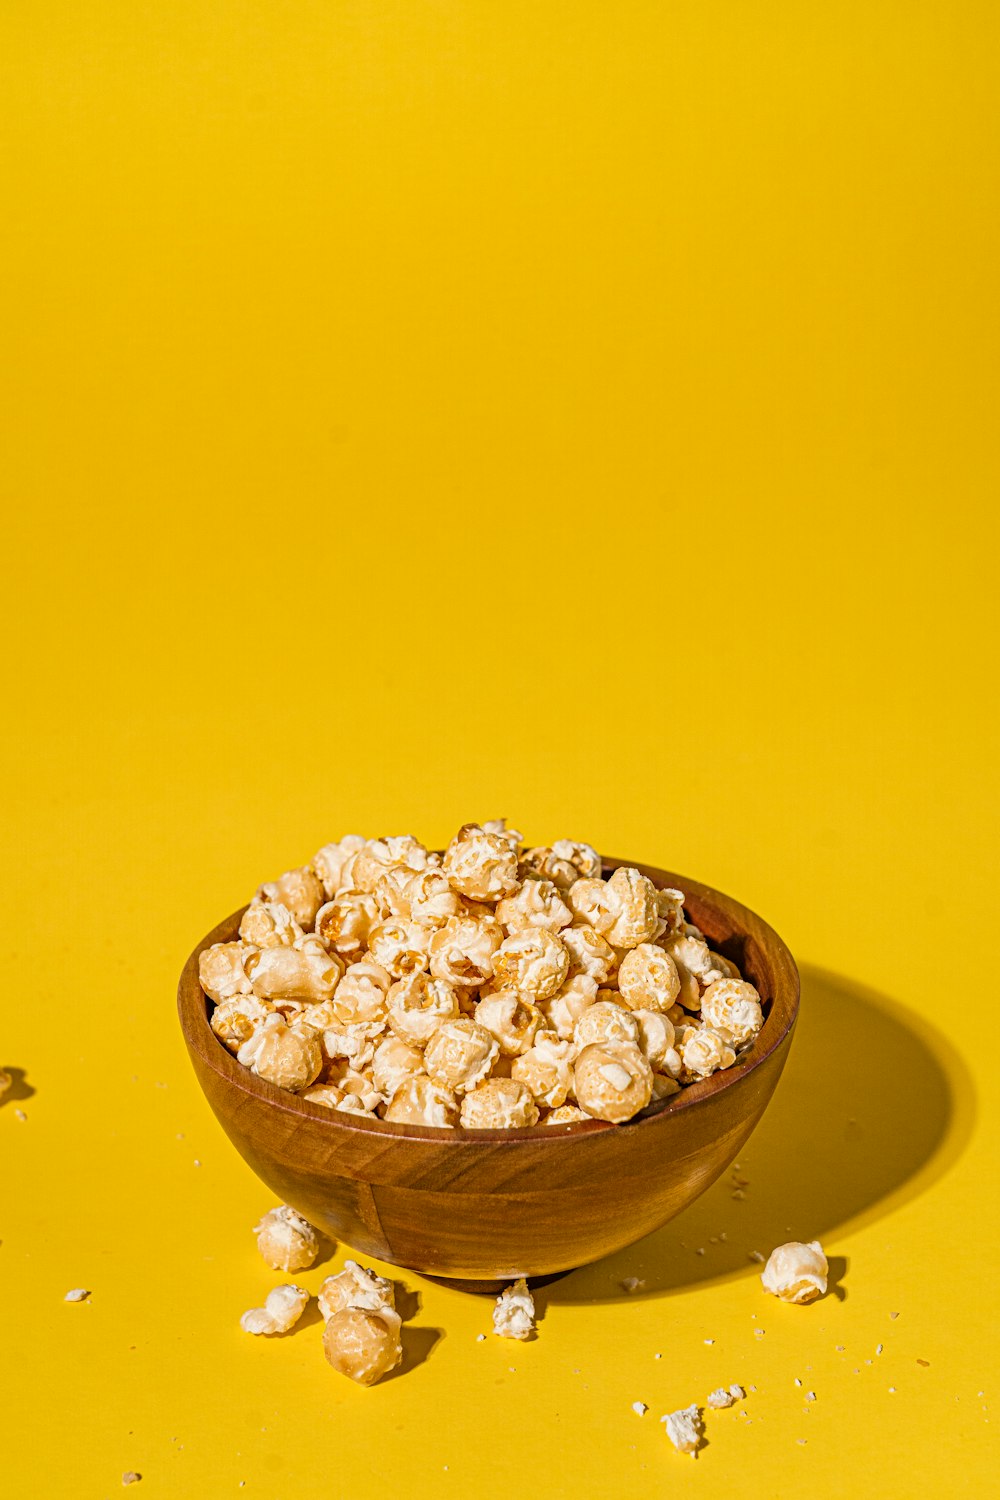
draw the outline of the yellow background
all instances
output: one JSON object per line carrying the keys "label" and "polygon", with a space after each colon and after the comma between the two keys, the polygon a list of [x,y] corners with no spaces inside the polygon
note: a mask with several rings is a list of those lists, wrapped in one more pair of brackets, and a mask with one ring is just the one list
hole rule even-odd
{"label": "yellow background", "polygon": [[[995,1470],[995,1064],[997,182],[998,9],[989,3],[778,4],[276,0],[9,0],[0,11],[2,311],[5,982],[0,1061],[27,1074],[0,1110],[3,1487],[12,1495],[108,1497],[137,1469],[143,1496],[466,1494],[576,1496],[988,1493]],[[236,1157],[197,1091],[174,1021],[174,979],[193,942],[267,879],[340,833],[409,830],[438,843],[463,819],[500,814],[538,841],[567,834],[712,881],[771,919],[804,966],[803,1019],[785,1081],[744,1158],[745,1202],[724,1182],[652,1239],[551,1288],[536,1343],[477,1342],[489,1305],[406,1276],[421,1298],[405,1373],[366,1393],[324,1365],[315,1318],[283,1341],[250,1340],[237,1320],[271,1285],[249,1229],[272,1199]],[[824,1239],[842,1293],[803,1310],[764,1297],[748,1257],[791,1231]],[[694,1464],[672,1451],[655,1419],[734,1380],[756,1388],[738,1409],[708,1416],[708,1446]],[[301,1277],[312,1290],[345,1253]]]}

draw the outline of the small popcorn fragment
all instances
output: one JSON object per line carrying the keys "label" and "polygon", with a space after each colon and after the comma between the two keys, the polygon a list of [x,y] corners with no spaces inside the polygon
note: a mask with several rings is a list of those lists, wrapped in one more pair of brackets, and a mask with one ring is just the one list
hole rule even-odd
{"label": "small popcorn fragment", "polygon": [[710,1393],[706,1401],[707,1406],[714,1409],[724,1409],[733,1405],[736,1399],[732,1391],[720,1387]]}
{"label": "small popcorn fragment", "polygon": [[263,1306],[243,1313],[240,1319],[240,1325],[245,1331],[255,1335],[274,1335],[288,1332],[300,1318],[310,1299],[308,1291],[293,1284],[276,1286],[268,1293]]}
{"label": "small popcorn fragment", "polygon": [[122,1476],[122,1485],[127,1486],[137,1482],[141,1481],[142,1477],[141,1473],[134,1471],[125,1471]]}
{"label": "small popcorn fragment", "polygon": [[766,1259],[762,1253],[756,1250],[753,1250],[747,1253],[749,1259],[758,1263],[764,1264]]}
{"label": "small popcorn fragment", "polygon": [[63,1300],[68,1303],[79,1303],[88,1300],[91,1294],[89,1289],[78,1288],[70,1290],[66,1293]]}
{"label": "small popcorn fragment", "polygon": [[630,1295],[634,1294],[645,1287],[645,1280],[634,1277],[626,1277],[619,1283],[626,1293]]}
{"label": "small popcorn fragment", "polygon": [[660,1421],[666,1425],[666,1434],[678,1452],[695,1456],[701,1441],[703,1427],[701,1415],[696,1404],[661,1417]]}
{"label": "small popcorn fragment", "polygon": [[632,1402],[632,1409],[637,1415],[642,1416],[645,1414],[648,1409],[647,1404],[641,1401]]}
{"label": "small popcorn fragment", "polygon": [[259,1252],[269,1267],[286,1273],[309,1268],[313,1265],[319,1252],[319,1238],[312,1225],[288,1205],[282,1205],[266,1212],[254,1228]]}
{"label": "small popcorn fragment", "polygon": [[761,1281],[765,1290],[779,1299],[795,1304],[805,1304],[825,1294],[827,1286],[828,1263],[819,1241],[806,1243],[790,1242],[775,1249],[771,1254],[761,1275]]}
{"label": "small popcorn fragment", "polygon": [[27,1119],[27,1115],[25,1111],[19,1108],[14,1110],[15,1118],[20,1122],[25,1122]]}
{"label": "small popcorn fragment", "polygon": [[[729,1388],[729,1392],[734,1401],[745,1399],[746,1392],[742,1386],[737,1383],[733,1383]],[[750,1388],[755,1390],[755,1387]]]}
{"label": "small popcorn fragment", "polygon": [[523,1276],[505,1289],[497,1299],[493,1314],[493,1330],[497,1336],[527,1340],[535,1330],[534,1317],[535,1312],[534,1301]]}

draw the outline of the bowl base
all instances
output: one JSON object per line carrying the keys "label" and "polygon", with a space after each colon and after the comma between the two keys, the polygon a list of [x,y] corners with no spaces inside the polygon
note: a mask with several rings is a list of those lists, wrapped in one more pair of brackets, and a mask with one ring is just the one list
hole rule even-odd
{"label": "bowl base", "polygon": [[[496,1297],[506,1288],[513,1284],[514,1278],[488,1279],[471,1279],[455,1278],[427,1275],[425,1279],[447,1288],[479,1295]],[[570,1269],[560,1272],[526,1278],[529,1288],[534,1289],[549,1285],[570,1274]]]}

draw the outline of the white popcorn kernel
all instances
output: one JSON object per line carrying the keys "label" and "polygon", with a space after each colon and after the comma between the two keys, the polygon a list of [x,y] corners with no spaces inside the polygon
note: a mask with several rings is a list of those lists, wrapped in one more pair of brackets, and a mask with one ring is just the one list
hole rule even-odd
{"label": "white popcorn kernel", "polygon": [[243,1312],[239,1323],[245,1331],[255,1335],[273,1335],[286,1333],[298,1322],[310,1299],[308,1291],[293,1284],[277,1286],[269,1292],[262,1307]]}
{"label": "white popcorn kernel", "polygon": [[199,954],[199,980],[201,987],[208,997],[217,1003],[237,996],[251,993],[252,985],[245,969],[245,960],[258,951],[254,948],[241,942],[213,944]]}
{"label": "white popcorn kernel", "polygon": [[648,1409],[648,1407],[645,1402],[637,1401],[632,1403],[632,1409],[637,1415],[642,1416],[645,1414]]}
{"label": "white popcorn kernel", "polygon": [[387,1008],[389,1026],[402,1040],[415,1047],[425,1047],[440,1025],[459,1016],[459,1009],[456,991],[450,984],[439,978],[432,978],[424,973],[417,973],[395,983],[389,990]]}
{"label": "white popcorn kernel", "polygon": [[541,1120],[541,1124],[554,1126],[567,1125],[588,1121],[594,1118],[585,1111],[574,1105],[566,1104],[553,1109]]}
{"label": "white popcorn kernel", "polygon": [[526,879],[516,894],[499,901],[496,910],[496,919],[505,929],[509,936],[535,925],[555,933],[571,924],[573,914],[561,897],[558,888],[550,881],[542,879]]}
{"label": "white popcorn kernel", "polygon": [[732,1384],[729,1388],[729,1393],[735,1401],[744,1400],[746,1393],[744,1389],[740,1384]]}
{"label": "white popcorn kernel", "polygon": [[424,1073],[403,1080],[392,1097],[384,1114],[385,1120],[390,1122],[443,1128],[457,1125],[459,1121],[459,1106],[455,1093],[450,1089],[436,1082]]}
{"label": "white popcorn kernel", "polygon": [[650,943],[642,943],[627,952],[621,962],[618,972],[618,986],[623,1002],[633,1010],[642,1009],[667,1013],[680,992],[680,979],[674,960],[662,948]]}
{"label": "white popcorn kernel", "polygon": [[409,917],[426,928],[436,930],[445,925],[450,918],[462,915],[464,910],[461,897],[453,889],[444,870],[429,867],[422,871],[410,873],[402,889],[403,896],[409,907]]}
{"label": "white popcorn kernel", "polygon": [[512,1061],[511,1077],[526,1087],[538,1104],[556,1111],[565,1103],[573,1086],[573,1061],[577,1050],[570,1040],[561,1040],[554,1031],[543,1031],[536,1034],[532,1047]]}
{"label": "white popcorn kernel", "polygon": [[304,1013],[303,1020],[319,1029],[365,1026],[373,1036],[385,1028],[387,1021],[387,995],[393,980],[387,971],[368,957],[354,963],[347,969],[327,1005],[314,1007]]}
{"label": "white popcorn kernel", "polygon": [[684,892],[671,888],[657,889],[656,894],[657,911],[660,919],[665,925],[665,934],[670,934],[681,929],[684,923]]}
{"label": "white popcorn kernel", "polygon": [[613,947],[621,949],[632,949],[653,939],[662,928],[657,907],[657,891],[650,880],[633,867],[622,866],[615,870],[607,882],[605,897],[606,907],[611,919],[605,926],[599,921],[592,924],[602,933]]}
{"label": "white popcorn kernel", "polygon": [[236,996],[217,1004],[209,1021],[212,1031],[229,1051],[235,1054],[252,1035],[254,1031],[274,1009],[269,1002],[261,1001],[251,994]]}
{"label": "white popcorn kernel", "polygon": [[297,938],[303,937],[303,930],[293,917],[289,909],[281,902],[266,902],[254,899],[247,908],[240,922],[239,937],[245,944],[262,949],[280,946],[291,946]]}
{"label": "white popcorn kernel", "polygon": [[569,965],[568,951],[558,937],[543,928],[531,927],[504,939],[493,958],[493,974],[500,985],[513,987],[530,995],[536,1002],[550,998],[560,989],[567,977]]}
{"label": "white popcorn kernel", "polygon": [[330,1027],[323,1031],[321,1040],[326,1072],[345,1061],[356,1071],[363,1071],[371,1066],[378,1039],[378,1027],[368,1023]]}
{"label": "white popcorn kernel", "polygon": [[505,990],[481,999],[475,1008],[474,1020],[495,1038],[503,1055],[510,1058],[527,1052],[544,1023],[541,1011],[516,990]]}
{"label": "white popcorn kernel", "polygon": [[497,1299],[493,1314],[493,1331],[498,1336],[523,1340],[529,1339],[535,1328],[534,1320],[535,1310],[533,1298],[527,1286],[526,1280],[522,1277],[505,1289]]}
{"label": "white popcorn kernel", "polygon": [[709,1394],[706,1401],[706,1405],[714,1409],[724,1409],[733,1405],[736,1398],[730,1389],[718,1388]]}
{"label": "white popcorn kernel", "polygon": [[67,1292],[63,1298],[64,1302],[71,1303],[79,1303],[87,1300],[91,1294],[88,1289],[76,1288]]}
{"label": "white popcorn kernel", "polygon": [[321,880],[327,899],[333,898],[344,885],[342,874],[345,863],[365,846],[367,840],[361,835],[347,835],[339,841],[325,845],[314,855],[311,865],[312,872]]}
{"label": "white popcorn kernel", "polygon": [[370,932],[368,941],[371,958],[397,980],[427,969],[429,962],[429,945],[432,931],[413,921],[392,918],[373,927]]}
{"label": "white popcorn kernel", "polygon": [[761,1281],[766,1291],[786,1302],[804,1304],[824,1295],[827,1289],[828,1263],[819,1241],[805,1243],[789,1242],[773,1250],[761,1275]]}
{"label": "white popcorn kernel", "polygon": [[585,925],[603,935],[613,920],[613,915],[608,904],[607,885],[601,878],[587,877],[573,882],[565,892],[565,899],[573,914],[575,925]]}
{"label": "white popcorn kernel", "polygon": [[375,1310],[350,1305],[333,1313],[326,1323],[323,1336],[323,1345],[326,1358],[333,1368],[360,1385],[371,1386],[399,1364],[402,1358],[401,1319],[392,1308],[385,1306]]}
{"label": "white popcorn kernel", "polygon": [[410,896],[410,882],[418,872],[413,871],[403,864],[385,866],[376,878],[373,893],[383,919],[394,918],[405,920],[410,920],[412,916],[412,904]]}
{"label": "white popcorn kernel", "polygon": [[368,841],[365,846],[352,857],[350,872],[354,888],[368,894],[373,894],[378,880],[388,867],[403,865],[412,870],[420,870],[427,867],[429,854],[425,846],[411,835],[403,835]]}
{"label": "white popcorn kernel", "polygon": [[318,1294],[318,1302],[323,1318],[327,1321],[335,1314],[349,1307],[372,1311],[379,1311],[386,1308],[394,1311],[394,1284],[387,1279],[379,1276],[370,1268],[364,1268],[356,1261],[347,1259],[343,1271],[324,1279]]}
{"label": "white popcorn kernel", "polygon": [[638,1030],[637,1044],[655,1072],[665,1066],[668,1053],[673,1049],[675,1035],[673,1026],[667,1016],[658,1010],[646,1009],[632,1009],[631,1016]]}
{"label": "white popcorn kernel", "polygon": [[718,1070],[727,1068],[735,1062],[735,1053],[727,1038],[706,1026],[688,1028],[682,1033],[678,1050],[685,1068],[697,1079],[707,1078]]}
{"label": "white popcorn kernel", "polygon": [[325,898],[325,891],[319,878],[307,867],[300,867],[284,872],[276,881],[260,885],[255,898],[262,902],[278,902],[286,906],[297,924],[304,930],[312,929],[317,913]]}
{"label": "white popcorn kernel", "polygon": [[374,896],[357,890],[339,891],[336,896],[321,907],[316,916],[315,933],[329,950],[345,958],[359,956],[366,946],[371,929],[379,922],[381,914]]}
{"label": "white popcorn kernel", "polygon": [[490,917],[481,918],[467,914],[447,919],[443,927],[434,932],[430,942],[430,971],[435,977],[459,988],[478,988],[490,980],[493,973],[493,958],[503,941],[503,932],[498,923]]}
{"label": "white popcorn kernel", "polygon": [[450,843],[444,855],[443,868],[453,888],[463,896],[479,902],[494,902],[512,894],[518,886],[518,866],[516,850],[506,838],[487,832],[479,824],[464,825]]}
{"label": "white popcorn kernel", "polygon": [[[338,1088],[345,1097],[336,1103],[335,1107],[343,1109],[349,1097],[357,1100],[366,1113],[372,1113],[383,1100],[383,1094],[375,1085],[370,1066],[356,1067],[349,1058],[339,1058],[329,1061],[324,1071],[324,1084]],[[301,1097],[308,1097],[309,1091]],[[347,1104],[349,1110],[353,1107]]]}
{"label": "white popcorn kernel", "polygon": [[601,861],[596,852],[587,844],[563,839],[550,846],[537,846],[525,851],[522,860],[523,871],[551,881],[561,890],[567,890],[580,879],[600,877],[601,871]]}
{"label": "white popcorn kernel", "polygon": [[319,1253],[319,1238],[313,1226],[292,1208],[285,1204],[265,1212],[253,1231],[257,1238],[257,1247],[266,1264],[273,1269],[288,1273],[309,1268],[315,1261]]}
{"label": "white popcorn kernel", "polygon": [[710,983],[701,998],[702,1019],[718,1033],[727,1036],[735,1048],[753,1039],[760,1030],[763,1019],[759,995],[753,985],[738,979],[722,978]]}
{"label": "white popcorn kernel", "polygon": [[569,980],[580,974],[594,980],[598,986],[606,985],[618,969],[618,957],[609,943],[594,928],[584,925],[574,925],[560,931],[560,938],[570,955]]}
{"label": "white popcorn kernel", "polygon": [[637,1047],[627,1044],[615,1044],[614,1050],[592,1043],[582,1049],[576,1060],[574,1071],[574,1090],[578,1103],[589,1115],[614,1123],[621,1123],[631,1118],[650,1103],[652,1095],[652,1069]]}
{"label": "white popcorn kernel", "polygon": [[523,835],[519,830],[507,827],[505,817],[500,819],[484,821],[482,825],[483,831],[487,833],[503,839],[517,852],[523,843]]}
{"label": "white popcorn kernel", "polygon": [[395,1033],[382,1040],[374,1052],[371,1068],[374,1085],[386,1100],[390,1099],[402,1083],[407,1079],[423,1072],[423,1057],[422,1052]]}
{"label": "white popcorn kernel", "polygon": [[279,946],[261,950],[246,959],[246,968],[254,993],[258,998],[274,1002],[293,1000],[315,1004],[330,998],[344,971],[341,959],[324,951],[321,944],[314,942],[308,946]]}
{"label": "white popcorn kernel", "polygon": [[632,1013],[623,1006],[609,1001],[597,1001],[583,1012],[574,1028],[573,1041],[579,1050],[594,1043],[611,1049],[619,1044],[636,1045],[639,1037],[639,1027]]}
{"label": "white popcorn kernel", "polygon": [[539,1117],[538,1109],[529,1090],[514,1079],[488,1078],[471,1091],[466,1093],[462,1101],[460,1123],[464,1128],[485,1130],[525,1128],[537,1124]]}
{"label": "white popcorn kernel", "polygon": [[281,1015],[273,1014],[266,1017],[240,1049],[236,1056],[239,1062],[279,1088],[297,1091],[306,1087],[317,1079],[323,1067],[323,1051],[318,1033],[310,1027],[289,1026]]}
{"label": "white popcorn kernel", "polygon": [[[558,992],[548,1000],[540,1000],[538,1004],[546,1025],[565,1041],[573,1038],[578,1021],[597,1000],[601,993],[598,989],[596,980],[582,973],[569,978]],[[609,992],[614,994],[617,1000],[617,992]]]}
{"label": "white popcorn kernel", "polygon": [[499,1046],[494,1037],[474,1020],[464,1017],[442,1022],[433,1033],[424,1051],[424,1065],[429,1078],[458,1094],[471,1091],[488,1076],[499,1054]]}
{"label": "white popcorn kernel", "polygon": [[685,1409],[681,1409],[659,1418],[666,1426],[666,1434],[678,1452],[694,1456],[700,1444],[703,1430],[703,1425],[700,1410],[695,1404]]}

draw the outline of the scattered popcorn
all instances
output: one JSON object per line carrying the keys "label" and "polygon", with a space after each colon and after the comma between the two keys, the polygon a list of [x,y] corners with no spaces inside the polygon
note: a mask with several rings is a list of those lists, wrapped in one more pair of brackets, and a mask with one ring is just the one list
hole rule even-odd
{"label": "scattered popcorn", "polygon": [[700,1410],[695,1404],[685,1409],[681,1409],[659,1418],[666,1426],[666,1434],[678,1452],[695,1456],[701,1441],[703,1426]]}
{"label": "scattered popcorn", "polygon": [[[741,1400],[745,1398],[746,1393],[743,1387],[736,1382],[729,1387],[729,1394],[733,1397],[734,1401]],[[757,1388],[751,1387],[752,1391]]]}
{"label": "scattered popcorn", "polygon": [[486,1338],[486,1335],[481,1333],[481,1334],[477,1335],[476,1340],[478,1342],[485,1342]]}
{"label": "scattered popcorn", "polygon": [[250,1310],[241,1315],[240,1324],[245,1331],[255,1335],[274,1335],[288,1332],[300,1318],[310,1299],[310,1294],[304,1289],[293,1284],[274,1287],[268,1294],[262,1307]]}
{"label": "scattered popcorn", "polygon": [[77,1303],[86,1301],[92,1295],[88,1289],[78,1288],[70,1290],[66,1293],[63,1300],[68,1303]]}
{"label": "scattered popcorn", "polygon": [[142,1477],[141,1473],[134,1471],[125,1471],[122,1476],[122,1485],[127,1486],[137,1482],[141,1481]]}
{"label": "scattered popcorn", "polygon": [[638,1416],[643,1416],[649,1408],[645,1402],[637,1401],[632,1404],[632,1409]]}
{"label": "scattered popcorn", "polygon": [[323,1336],[323,1345],[327,1360],[335,1370],[361,1385],[368,1386],[375,1383],[399,1364],[402,1358],[401,1317],[389,1306],[373,1309],[349,1306],[336,1311],[327,1321]]}
{"label": "scattered popcorn", "polygon": [[763,1254],[756,1250],[748,1252],[749,1259],[761,1264],[765,1263],[765,1258]]}
{"label": "scattered popcorn", "polygon": [[323,1318],[327,1321],[336,1313],[350,1307],[374,1311],[385,1309],[395,1310],[395,1296],[392,1282],[379,1276],[370,1268],[364,1268],[356,1261],[348,1259],[342,1272],[327,1278],[321,1285],[317,1299]]}
{"label": "scattered popcorn", "polygon": [[528,1339],[535,1330],[534,1318],[535,1310],[533,1298],[527,1286],[526,1280],[522,1277],[505,1289],[497,1299],[493,1314],[493,1330],[498,1336],[523,1340]]}
{"label": "scattered popcorn", "polygon": [[732,1406],[739,1397],[735,1393],[738,1388],[732,1387],[728,1389],[719,1388],[711,1392],[707,1397],[706,1404],[713,1409],[724,1409]]}
{"label": "scattered popcorn", "polygon": [[805,1399],[810,1402],[816,1401],[816,1393],[812,1391],[807,1391],[805,1397]]}
{"label": "scattered popcorn", "polygon": [[630,1295],[635,1293],[645,1287],[646,1284],[645,1280],[634,1277],[627,1277],[621,1281],[620,1285]]}
{"label": "scattered popcorn", "polygon": [[[601,1121],[623,1124],[648,1107],[661,1108],[683,1088],[734,1064],[763,1023],[763,1003],[754,986],[685,919],[683,891],[659,890],[636,867],[620,866],[603,878],[602,861],[590,844],[567,839],[525,849],[519,831],[496,820],[463,825],[441,856],[408,834],[368,840],[352,833],[321,847],[310,862],[261,885],[241,917],[237,940],[210,945],[199,956],[199,978],[210,1004],[209,1022],[221,1045],[261,1079],[338,1114],[441,1129],[531,1128]],[[743,1180],[732,1177],[732,1196],[742,1197]]]}
{"label": "scattered popcorn", "polygon": [[319,1238],[314,1228],[293,1209],[285,1204],[265,1212],[253,1231],[257,1238],[257,1247],[266,1264],[273,1269],[288,1273],[309,1268],[315,1261],[319,1252]]}
{"label": "scattered popcorn", "polygon": [[791,1242],[776,1248],[771,1254],[761,1275],[761,1281],[766,1291],[786,1302],[804,1304],[825,1294],[827,1287],[828,1264],[819,1241],[809,1243]]}

